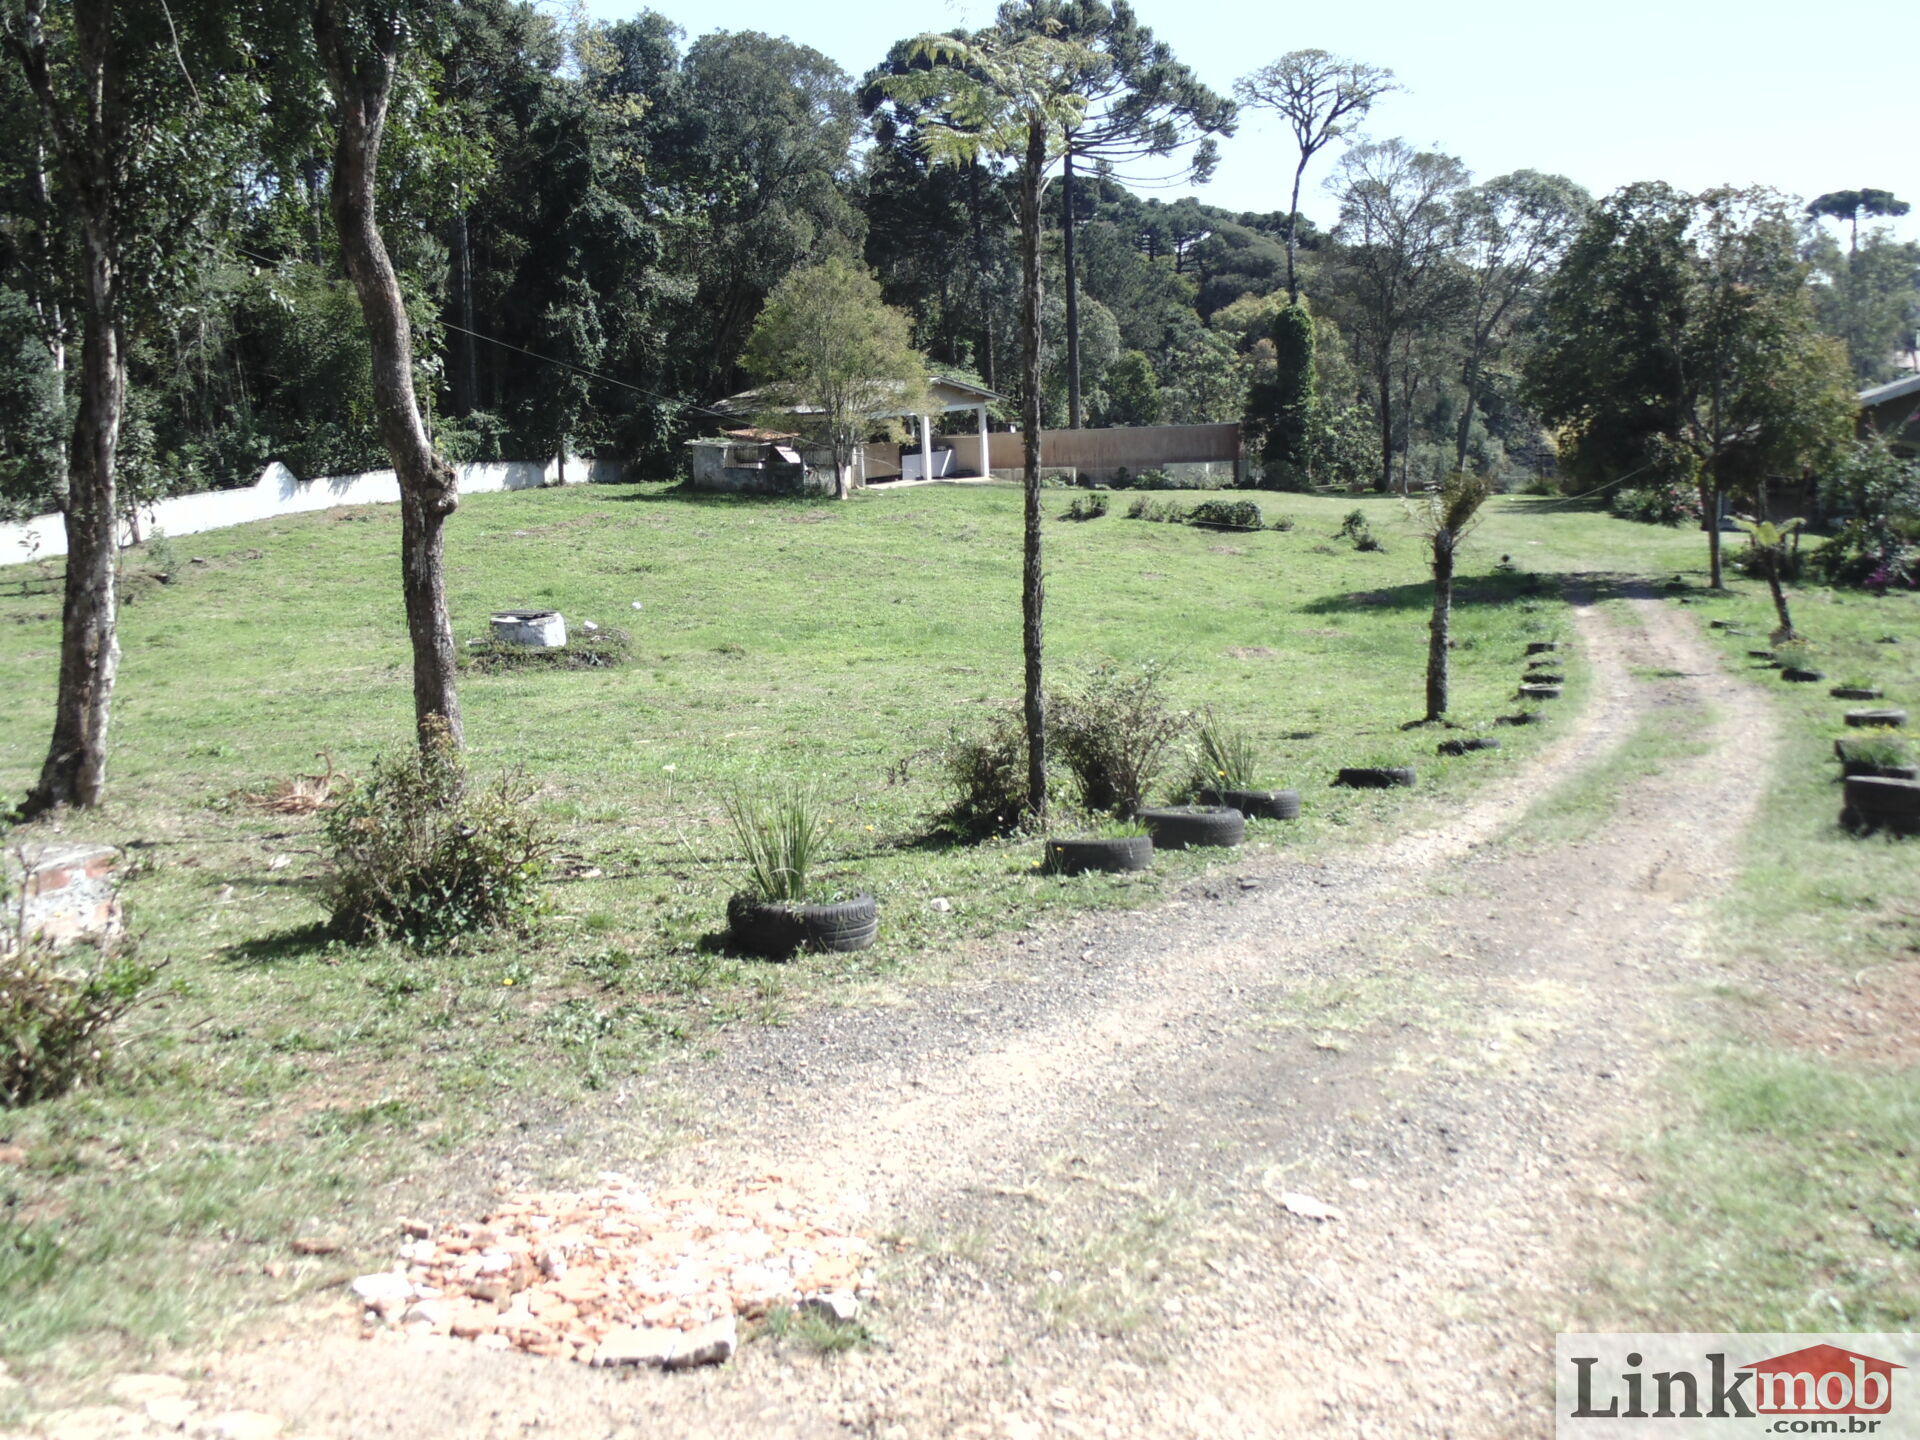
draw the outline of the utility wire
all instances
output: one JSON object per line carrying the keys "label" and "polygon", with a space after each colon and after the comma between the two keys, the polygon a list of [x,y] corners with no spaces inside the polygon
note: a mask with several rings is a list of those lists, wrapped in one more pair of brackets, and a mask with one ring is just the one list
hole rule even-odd
{"label": "utility wire", "polygon": [[[720,420],[739,420],[738,413],[720,411],[656,392],[557,358],[540,353],[443,319],[439,322],[443,327],[611,385],[690,411],[710,416]],[[276,267],[283,263],[236,246],[236,253],[265,265]]]}

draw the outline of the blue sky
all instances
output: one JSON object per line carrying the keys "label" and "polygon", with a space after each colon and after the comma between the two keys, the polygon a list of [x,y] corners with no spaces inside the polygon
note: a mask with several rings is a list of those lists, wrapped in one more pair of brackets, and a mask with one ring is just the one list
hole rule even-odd
{"label": "blue sky", "polygon": [[[1762,182],[1801,196],[1866,185],[1892,190],[1918,207],[1898,228],[1905,238],[1920,238],[1920,3],[1876,0],[1827,8],[1768,0],[1622,0],[1579,6],[1529,0],[1475,0],[1456,6],[1406,0],[1310,7],[1251,0],[1134,0],[1140,17],[1210,84],[1225,93],[1237,76],[1292,49],[1315,46],[1392,68],[1407,89],[1378,103],[1367,131],[1454,153],[1482,178],[1521,168],[1559,171],[1600,194],[1636,179],[1663,179],[1685,188]],[[716,29],[768,31],[821,49],[857,78],[879,60],[892,40],[920,31],[980,26],[993,15],[993,0],[836,0],[824,6],[761,0],[657,0],[652,6],[693,36]],[[1282,210],[1292,160],[1289,136],[1273,122],[1252,115],[1223,147],[1219,170],[1200,198],[1233,209]],[[1310,173],[1301,208],[1319,221],[1331,221],[1332,206],[1318,184],[1330,168],[1324,156]],[[587,0],[596,19],[623,19],[643,7],[631,0]]]}

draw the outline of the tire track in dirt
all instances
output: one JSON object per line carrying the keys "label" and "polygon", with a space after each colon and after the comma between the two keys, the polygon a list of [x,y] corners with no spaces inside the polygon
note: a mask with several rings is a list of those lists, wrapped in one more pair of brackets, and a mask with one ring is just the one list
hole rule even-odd
{"label": "tire track in dirt", "polygon": [[[1590,707],[1562,741],[1438,827],[1315,866],[1268,857],[1223,872],[1146,915],[1098,917],[990,950],[965,980],[739,1037],[720,1059],[652,1078],[632,1099],[688,1107],[701,1137],[634,1171],[660,1181],[778,1171],[902,1241],[877,1318],[889,1344],[821,1360],[786,1344],[751,1344],[725,1371],[621,1377],[471,1350],[304,1334],[216,1362],[213,1390],[289,1417],[310,1434],[1195,1435],[1545,1435],[1552,1327],[1584,1270],[1583,1250],[1635,1191],[1615,1138],[1631,1128],[1657,1056],[1687,1035],[1672,1002],[1701,975],[1697,903],[1724,882],[1756,800],[1726,779],[1760,771],[1773,733],[1765,702],[1717,670],[1688,621],[1647,598],[1630,602],[1638,631],[1587,605],[1575,612],[1595,680]],[[1628,787],[1590,839],[1530,850],[1505,838],[1530,799],[1606,758],[1647,715],[1693,716],[1711,707],[1705,753]],[[537,1165],[572,1151],[583,1170],[610,1169],[651,1123],[639,1118],[628,1135],[568,1135],[564,1118],[527,1146]],[[1342,1217],[1318,1223],[1287,1212],[1275,1197],[1295,1191],[1330,1202]],[[1682,674],[1637,681],[1632,663]]]}

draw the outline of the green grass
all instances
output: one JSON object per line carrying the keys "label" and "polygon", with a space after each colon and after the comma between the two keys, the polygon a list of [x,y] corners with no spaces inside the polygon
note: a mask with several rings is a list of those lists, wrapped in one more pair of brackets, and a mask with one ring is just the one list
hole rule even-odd
{"label": "green grass", "polygon": [[1530,850],[1588,839],[1606,826],[1622,794],[1633,784],[1658,774],[1671,762],[1705,753],[1709,747],[1699,734],[1712,720],[1697,707],[1676,705],[1646,717],[1618,747],[1610,751],[1599,763],[1582,769],[1534,802],[1508,831],[1508,842]]}
{"label": "green grass", "polygon": [[[1673,1103],[1681,1118],[1648,1150],[1655,1177],[1648,1248],[1605,1273],[1594,1298],[1611,1328],[1729,1331],[1911,1330],[1920,1316],[1920,1206],[1913,1183],[1920,1140],[1920,1075],[1911,1069],[1882,1072],[1850,1070],[1817,1056],[1743,1045],[1718,1049],[1680,1069]],[[1609,1305],[1625,1308],[1637,1321],[1629,1326]]]}
{"label": "green grass", "polygon": [[[1170,854],[1152,876],[1052,878],[1038,871],[1039,841],[943,849],[924,840],[944,797],[931,748],[1018,693],[1018,489],[928,487],[837,503],[690,497],[650,485],[470,496],[448,524],[448,589],[458,639],[483,636],[490,611],[535,603],[631,632],[634,658],[624,668],[464,674],[461,691],[473,771],[526,764],[569,857],[539,929],[427,954],[332,947],[319,935],[317,823],[259,812],[236,798],[332,760],[351,775],[411,734],[394,507],[328,512],[173,540],[182,560],[173,583],[145,585],[124,613],[109,804],[62,822],[67,837],[127,845],[131,922],[169,967],[165,996],[130,1025],[129,1061],[110,1086],[0,1117],[0,1140],[26,1148],[29,1164],[2,1171],[0,1354],[83,1368],[248,1325],[269,1305],[389,1259],[393,1217],[447,1200],[482,1204],[501,1132],[619,1086],[663,1054],[818,1003],[859,1004],[896,976],[944,974],[960,940],[1083,908],[1144,905],[1208,860]],[[1175,697],[1253,733],[1278,784],[1303,790],[1303,819],[1252,825],[1252,844],[1304,853],[1428,820],[1550,738],[1556,725],[1513,729],[1503,751],[1450,762],[1433,756],[1434,733],[1399,728],[1420,714],[1427,598],[1416,537],[1398,501],[1286,496],[1268,506],[1297,520],[1293,531],[1234,534],[1124,522],[1048,526],[1048,660],[1057,677],[1099,658],[1172,660]],[[1524,643],[1565,629],[1554,571],[1602,593],[1615,573],[1662,572],[1698,545],[1550,502],[1498,501],[1462,560],[1454,684],[1457,717],[1475,728],[1508,709]],[[722,797],[792,781],[812,786],[831,824],[818,883],[871,890],[882,905],[882,941],[873,950],[773,967],[715,952],[726,896],[745,880]],[[0,790],[23,794],[44,753],[57,655],[57,593],[24,567],[0,575],[0,684],[18,698],[0,725]],[[1339,765],[1410,762],[1421,768],[1416,792],[1330,790]],[[1357,504],[1388,548],[1361,554],[1333,536]],[[289,1241],[321,1229],[344,1239],[339,1256],[296,1259]],[[1492,573],[1506,551],[1520,573]]]}

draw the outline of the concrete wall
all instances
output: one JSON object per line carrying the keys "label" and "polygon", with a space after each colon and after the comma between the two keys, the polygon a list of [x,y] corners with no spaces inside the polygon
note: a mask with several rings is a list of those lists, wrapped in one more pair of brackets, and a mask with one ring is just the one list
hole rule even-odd
{"label": "concrete wall", "polygon": [[[139,507],[140,535],[149,538],[156,530],[171,536],[194,534],[287,514],[374,503],[397,503],[400,491],[392,469],[302,481],[279,462],[272,462],[250,488],[183,495]],[[554,483],[612,482],[625,478],[625,462],[569,457],[557,482],[555,461],[476,462],[455,467],[459,492],[465,494],[531,489]],[[61,556],[67,552],[63,519],[57,513],[18,523],[0,524],[0,565]],[[131,543],[130,528],[123,519],[122,544]]]}
{"label": "concrete wall", "polygon": [[[1133,472],[1181,462],[1239,462],[1241,451],[1241,427],[1235,423],[1211,425],[1135,427],[1080,430],[1048,430],[1041,436],[1043,466],[1074,469],[1083,480],[1106,480],[1122,465]],[[990,467],[994,471],[1020,470],[1024,465],[1024,437],[1016,433],[995,432],[988,435]],[[978,435],[956,434],[945,437],[954,449],[957,470],[980,473]]]}

